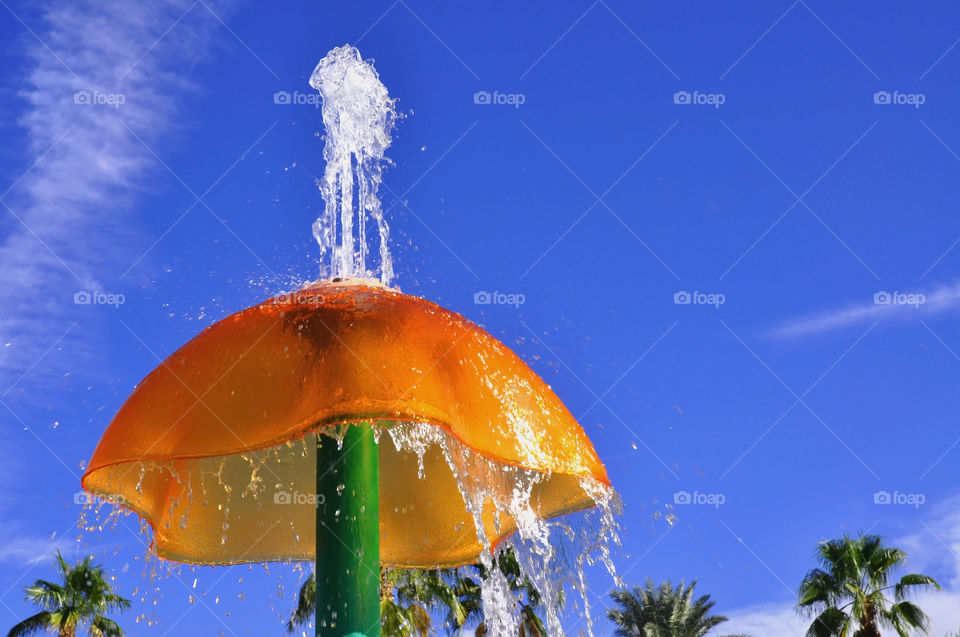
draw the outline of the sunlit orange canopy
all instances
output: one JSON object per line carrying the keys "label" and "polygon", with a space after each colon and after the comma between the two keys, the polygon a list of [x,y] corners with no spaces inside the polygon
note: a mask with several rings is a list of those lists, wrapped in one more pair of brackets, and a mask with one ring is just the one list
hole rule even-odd
{"label": "sunlit orange canopy", "polygon": [[[482,515],[487,537],[496,543],[517,529],[510,515],[494,515],[493,499],[503,499],[535,477],[530,505],[543,518],[592,506],[591,485],[610,485],[605,470],[584,432],[551,389],[513,352],[470,321],[429,301],[406,295],[368,280],[323,281],[236,313],[205,329],[171,356],[140,383],[107,428],[83,476],[83,487],[140,513],[153,527],[159,556],[184,562],[216,564],[315,559],[315,453],[318,432],[361,421],[379,429],[381,563],[387,566],[426,567],[459,565],[475,561],[482,549],[451,466],[467,481],[474,479],[490,493]],[[409,449],[399,449],[390,431],[428,427],[439,444],[430,445],[421,459]],[[337,444],[323,435],[321,444]]]}

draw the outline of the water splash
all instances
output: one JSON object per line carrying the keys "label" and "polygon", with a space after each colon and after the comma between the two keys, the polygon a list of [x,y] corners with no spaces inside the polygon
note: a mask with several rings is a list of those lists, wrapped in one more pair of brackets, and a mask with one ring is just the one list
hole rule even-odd
{"label": "water splash", "polygon": [[575,597],[573,606],[580,609],[579,620],[574,621],[574,628],[584,622],[587,634],[593,637],[594,629],[589,589],[586,584],[586,569],[596,564],[604,564],[616,587],[623,587],[623,582],[616,572],[611,549],[620,546],[619,525],[616,520],[622,504],[613,489],[591,478],[581,478],[580,487],[595,503],[594,509],[546,521],[535,512],[533,504],[533,487],[549,477],[539,472],[503,464],[490,459],[462,444],[440,428],[420,422],[395,422],[386,430],[396,449],[417,454],[419,462],[419,480],[437,479],[424,473],[424,457],[433,448],[439,449],[456,481],[466,509],[473,519],[477,539],[483,550],[479,557],[489,576],[480,581],[482,611],[489,637],[513,637],[519,633],[519,617],[516,597],[505,577],[495,566],[497,549],[492,543],[483,520],[484,512],[492,505],[495,512],[494,523],[498,531],[501,518],[508,517],[516,523],[517,529],[503,544],[513,549],[521,568],[522,576],[528,578],[541,595],[541,608],[546,614],[548,634],[562,637],[568,633],[563,624],[564,600],[570,597],[564,587],[565,582],[570,584]]}
{"label": "water splash", "polygon": [[[392,263],[388,248],[388,228],[378,196],[386,150],[391,145],[391,133],[397,119],[395,104],[370,60],[363,60],[358,50],[349,44],[332,50],[319,63],[310,78],[310,85],[320,92],[323,101],[322,116],[326,132],[324,154],[326,165],[323,177],[318,183],[326,208],[313,225],[313,234],[320,247],[322,260],[330,259],[330,275],[341,277],[375,277],[376,269],[368,270],[367,262],[370,243],[379,243],[379,279],[388,285],[393,277]],[[373,220],[376,225],[377,237],[368,237],[367,220]]]}

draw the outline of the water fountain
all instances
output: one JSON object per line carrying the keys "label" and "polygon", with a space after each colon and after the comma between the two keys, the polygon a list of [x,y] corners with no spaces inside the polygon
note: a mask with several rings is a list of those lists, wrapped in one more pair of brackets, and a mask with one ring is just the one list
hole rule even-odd
{"label": "water fountain", "polygon": [[[426,568],[490,562],[493,548],[516,533],[543,564],[528,566],[540,589],[552,594],[546,566],[554,555],[546,519],[601,504],[608,533],[612,530],[610,481],[588,438],[556,395],[516,354],[470,321],[433,303],[386,287],[393,274],[386,246],[387,230],[376,195],[384,151],[389,145],[395,107],[372,66],[349,45],[334,50],[317,66],[310,83],[323,94],[327,165],[320,189],[327,207],[313,232],[329,260],[331,277],[219,320],[176,351],[138,385],[107,428],[83,475],[83,487],[137,513],[153,527],[155,552],[162,558],[198,565],[316,560],[317,636],[379,635],[379,566]],[[482,595],[492,637],[515,634],[492,576]],[[366,222],[377,223],[380,281],[368,270]],[[551,633],[562,634],[556,610],[547,608]]]}

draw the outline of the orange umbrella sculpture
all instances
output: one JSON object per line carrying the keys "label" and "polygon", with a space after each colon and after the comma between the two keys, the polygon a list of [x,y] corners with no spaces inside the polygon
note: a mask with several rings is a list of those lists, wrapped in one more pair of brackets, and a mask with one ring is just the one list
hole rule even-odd
{"label": "orange umbrella sculpture", "polygon": [[[364,580],[368,591],[376,592],[380,566],[433,567],[474,563],[483,549],[474,522],[492,547],[518,528],[502,505],[515,489],[529,488],[532,511],[543,518],[593,506],[587,483],[610,485],[606,472],[584,432],[551,389],[517,355],[472,322],[437,305],[364,279],[322,281],[236,313],[209,327],[169,357],[137,386],[104,433],[83,477],[84,489],[114,499],[144,517],[154,529],[155,550],[161,557],[193,563],[220,564],[317,559],[317,630],[332,635],[380,633],[372,624],[380,598],[355,594],[346,580]],[[470,507],[461,491],[465,484],[482,494],[480,507]]]}

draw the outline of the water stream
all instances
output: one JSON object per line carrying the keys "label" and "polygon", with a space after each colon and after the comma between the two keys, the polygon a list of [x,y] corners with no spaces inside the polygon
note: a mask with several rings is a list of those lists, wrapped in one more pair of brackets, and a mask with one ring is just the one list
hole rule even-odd
{"label": "water stream", "polygon": [[[389,230],[378,195],[384,166],[387,162],[385,154],[391,143],[391,133],[397,121],[395,102],[389,95],[371,61],[364,60],[356,48],[346,45],[334,49],[318,63],[310,78],[310,84],[322,97],[322,114],[325,130],[324,158],[326,166],[322,179],[318,181],[325,208],[323,214],[313,223],[313,235],[320,246],[321,260],[329,260],[330,275],[340,277],[375,277],[388,285],[394,277],[388,246]],[[378,248],[378,262],[370,259],[370,244]],[[369,234],[368,224],[371,220],[375,234]]]}

